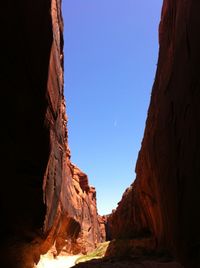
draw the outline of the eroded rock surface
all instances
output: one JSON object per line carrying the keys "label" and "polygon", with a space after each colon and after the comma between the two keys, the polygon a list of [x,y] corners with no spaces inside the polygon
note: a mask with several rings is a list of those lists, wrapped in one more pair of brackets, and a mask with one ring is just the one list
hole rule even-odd
{"label": "eroded rock surface", "polygon": [[[2,156],[1,167],[0,207],[1,214],[0,231],[0,267],[13,268],[31,268],[39,259],[40,254],[44,254],[54,244],[56,254],[62,251],[74,253],[90,249],[106,235],[102,232],[103,220],[97,216],[96,208],[95,189],[89,186],[87,176],[70,162],[70,156],[67,140],[65,105],[63,94],[63,28],[60,0],[40,0],[3,1],[1,5],[1,63],[2,67],[1,76],[1,151]],[[125,193],[117,209],[108,220],[109,235],[113,238],[131,239],[142,238],[142,247],[146,245],[148,238],[154,240],[153,250],[166,250],[183,263],[186,268],[200,267],[200,220],[199,211],[200,197],[199,193],[200,185],[199,175],[200,171],[200,85],[199,81],[200,65],[200,1],[164,0],[159,32],[160,44],[158,67],[150,104],[144,137],[136,168],[137,179]],[[150,264],[144,263],[134,265],[145,267],[181,267],[174,263]],[[115,267],[124,267],[114,263]]]}
{"label": "eroded rock surface", "polygon": [[3,131],[1,131],[1,146],[2,160],[0,196],[1,219],[0,228],[0,268],[31,268],[39,259],[40,254],[44,254],[54,243],[56,252],[64,251],[69,252],[82,252],[94,247],[101,239],[97,214],[95,189],[89,186],[87,176],[71,163],[67,140],[67,131],[66,127],[67,119],[63,94],[63,25],[61,13],[61,0],[42,0],[27,1],[23,0],[14,2],[6,1],[2,2],[1,9],[1,21],[3,41],[1,43],[1,63],[2,67],[1,78],[2,121]]}
{"label": "eroded rock surface", "polygon": [[138,159],[136,169],[137,176],[135,181],[125,193],[116,211],[109,219],[110,229],[113,238],[123,238],[143,236],[153,236],[156,240],[155,249],[163,248],[169,251],[187,267],[200,267],[200,219],[199,212],[200,197],[199,193],[200,185],[199,175],[200,171],[200,144],[199,140],[200,134],[200,85],[199,81],[200,65],[200,1],[178,1],[164,0],[159,31],[159,37],[160,47],[158,65],[155,81],[153,88],[144,137]]}
{"label": "eroded rock surface", "polygon": [[88,181],[88,177],[77,167],[70,162],[69,158],[67,158],[66,167],[66,174],[63,178],[63,183],[60,202],[60,206],[62,207],[62,227],[57,234],[56,239],[56,247],[59,253],[61,249],[71,254],[84,253],[93,249],[98,243],[103,241],[100,228],[99,217],[97,213],[96,200],[96,191],[94,187],[89,186]]}

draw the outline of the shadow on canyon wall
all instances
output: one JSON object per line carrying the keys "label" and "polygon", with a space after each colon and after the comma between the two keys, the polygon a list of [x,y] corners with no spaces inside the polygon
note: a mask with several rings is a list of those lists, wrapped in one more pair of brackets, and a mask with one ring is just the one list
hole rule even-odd
{"label": "shadow on canyon wall", "polygon": [[[63,249],[69,253],[86,252],[94,248],[100,242],[105,240],[104,219],[97,214],[95,189],[89,186],[87,176],[71,163],[67,139],[65,104],[63,93],[63,26],[60,0],[22,1],[13,3],[4,1],[1,8],[2,35],[1,63],[2,67],[1,78],[2,121],[1,142],[2,158],[0,200],[1,215],[0,232],[0,266],[10,268],[31,268],[38,262],[40,254],[44,254],[55,244],[59,253]],[[164,252],[188,268],[200,267],[200,217],[198,212],[200,201],[199,191],[200,187],[200,79],[200,3],[196,1],[164,0],[159,31],[160,50],[157,70],[150,103],[144,136],[136,167],[136,180],[125,192],[115,212],[107,218],[110,239],[120,239],[121,243],[111,242],[107,255],[109,260],[124,252],[135,256],[139,247],[145,252]],[[162,267],[181,267],[172,261],[170,265]],[[144,267],[161,267],[147,262]]]}

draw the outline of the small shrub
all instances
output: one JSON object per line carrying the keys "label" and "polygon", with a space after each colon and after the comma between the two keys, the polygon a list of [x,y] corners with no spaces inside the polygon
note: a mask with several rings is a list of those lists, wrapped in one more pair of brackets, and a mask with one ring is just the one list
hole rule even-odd
{"label": "small shrub", "polygon": [[101,243],[97,245],[97,247],[94,251],[90,252],[89,253],[78,258],[75,263],[77,264],[81,262],[84,262],[89,261],[93,259],[97,259],[102,258],[106,255],[105,254],[110,242],[109,241],[107,242]]}

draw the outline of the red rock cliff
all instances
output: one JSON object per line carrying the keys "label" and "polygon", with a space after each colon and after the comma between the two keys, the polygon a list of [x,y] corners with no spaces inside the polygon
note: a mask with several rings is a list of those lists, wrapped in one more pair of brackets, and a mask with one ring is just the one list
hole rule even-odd
{"label": "red rock cliff", "polygon": [[160,47],[158,65],[155,81],[153,88],[146,126],[143,140],[136,167],[137,178],[124,195],[116,211],[109,219],[110,229],[112,236],[125,238],[141,236],[155,236],[157,249],[166,248],[188,268],[200,266],[200,219],[199,212],[200,197],[199,193],[200,185],[200,104],[200,85],[199,81],[200,67],[200,1],[194,1],[164,0],[159,31]]}
{"label": "red rock cliff", "polygon": [[1,34],[2,38],[1,47],[1,86],[2,114],[1,149],[2,159],[0,197],[1,222],[0,227],[0,268],[32,268],[34,262],[38,262],[40,254],[44,254],[54,242],[58,253],[62,250],[69,252],[76,252],[85,251],[94,247],[101,238],[97,214],[95,189],[89,186],[87,176],[70,163],[67,138],[65,106],[63,94],[63,26],[61,12],[60,0],[43,0],[23,1],[3,1],[1,7]]}

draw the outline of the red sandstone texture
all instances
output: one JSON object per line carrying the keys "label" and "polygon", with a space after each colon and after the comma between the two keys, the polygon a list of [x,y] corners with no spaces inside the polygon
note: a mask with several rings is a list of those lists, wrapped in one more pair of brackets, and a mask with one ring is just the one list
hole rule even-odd
{"label": "red sandstone texture", "polygon": [[61,0],[40,0],[28,1],[23,0],[18,2],[3,1],[1,9],[2,35],[4,39],[1,51],[2,55],[1,62],[3,69],[1,76],[1,97],[2,103],[1,107],[6,107],[2,113],[1,151],[3,158],[2,162],[0,196],[1,219],[0,228],[0,268],[33,268],[33,264],[39,260],[40,254],[44,254],[54,243],[57,253],[64,251],[70,253],[84,252],[93,248],[97,242],[102,240],[99,221],[96,208],[96,193],[94,188],[89,186],[87,176],[71,163],[67,140],[65,105],[63,93],[63,25],[61,13]]}
{"label": "red sandstone texture", "polygon": [[164,0],[159,31],[159,40],[160,46],[158,66],[150,103],[144,136],[136,167],[136,180],[125,193],[117,209],[109,219],[110,231],[113,238],[125,238],[141,236],[145,237],[152,236],[156,239],[155,249],[165,249],[182,262],[187,268],[200,267],[200,219],[199,212],[200,197],[199,193],[200,185],[199,175],[200,171],[200,144],[199,140],[200,134],[200,85],[199,81],[200,67],[200,1],[194,1]]}
{"label": "red sandstone texture", "polygon": [[61,215],[61,227],[56,236],[56,247],[59,254],[61,250],[71,254],[84,253],[93,249],[99,242],[103,242],[104,238],[101,233],[99,218],[100,217],[97,213],[96,202],[96,191],[94,187],[89,187],[87,175],[82,172],[79,168],[72,164],[68,157],[66,164],[66,174],[63,179],[63,183],[60,201],[60,207],[62,208]]}
{"label": "red sandstone texture", "polygon": [[96,206],[96,193],[95,188],[89,186],[87,175],[85,174],[77,167],[70,162],[70,152],[68,147],[66,123],[67,123],[67,117],[65,111],[65,104],[63,94],[63,55],[62,46],[63,42],[62,37],[63,28],[61,12],[60,1],[52,0],[51,4],[51,8],[53,32],[53,41],[51,49],[47,87],[47,91],[46,95],[48,102],[45,120],[46,125],[49,129],[50,145],[50,149],[48,162],[43,182],[44,202],[46,206],[46,213],[44,225],[44,233],[48,234],[48,241],[51,246],[54,241],[58,254],[62,251],[73,254],[84,253],[95,248],[97,243],[102,241]]}
{"label": "red sandstone texture", "polygon": [[[2,159],[0,197],[1,218],[0,227],[0,267],[13,268],[32,268],[34,263],[55,243],[56,252],[78,252],[90,249],[106,235],[98,229],[102,229],[104,219],[98,217],[96,211],[95,189],[88,185],[87,176],[71,163],[67,140],[65,105],[63,94],[63,31],[60,0],[42,0],[22,1],[3,1],[1,5],[1,35],[3,39],[1,43],[1,86],[2,114],[1,149]],[[136,168],[137,179],[125,193],[116,211],[108,221],[108,230],[111,237],[132,240],[131,247],[137,246],[136,239],[141,239],[141,248],[153,250],[166,250],[183,263],[186,268],[200,267],[200,217],[198,213],[200,200],[199,190],[200,158],[200,85],[199,81],[200,65],[200,1],[164,0],[159,32],[160,44],[158,67],[150,104],[144,137]],[[181,266],[177,264],[145,264],[141,262],[141,267],[172,267],[167,265]],[[122,267],[120,262],[106,266]],[[109,248],[107,253],[112,254],[115,249]],[[154,241],[150,245],[148,241]]]}

